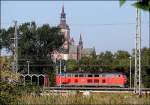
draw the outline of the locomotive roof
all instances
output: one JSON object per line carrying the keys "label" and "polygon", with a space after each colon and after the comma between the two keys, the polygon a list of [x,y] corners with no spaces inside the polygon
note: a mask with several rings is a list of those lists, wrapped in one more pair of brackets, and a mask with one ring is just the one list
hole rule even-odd
{"label": "locomotive roof", "polygon": [[104,75],[115,74],[113,75],[125,74],[120,72],[116,72],[110,73],[112,72],[106,73],[107,72],[103,73],[105,72],[101,73],[82,73],[84,72],[77,73],[73,73],[67,72],[65,73],[60,73],[63,74],[84,74],[95,75],[99,75],[106,74]]}

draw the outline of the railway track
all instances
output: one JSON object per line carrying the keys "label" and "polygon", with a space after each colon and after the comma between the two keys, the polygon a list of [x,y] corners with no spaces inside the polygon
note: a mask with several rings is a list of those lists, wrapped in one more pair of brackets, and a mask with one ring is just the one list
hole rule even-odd
{"label": "railway track", "polygon": [[[64,92],[67,91],[77,91],[77,90],[81,92],[87,91],[94,92],[115,92],[113,93],[117,92],[115,93],[119,92],[122,93],[120,92],[125,92],[129,93],[130,92],[134,92],[134,88],[109,88],[95,87],[45,87],[43,88],[45,91],[49,91],[47,90],[54,91],[52,90],[57,91],[61,91],[59,92],[64,91]],[[141,91],[144,93],[150,93],[150,88],[141,88]]]}

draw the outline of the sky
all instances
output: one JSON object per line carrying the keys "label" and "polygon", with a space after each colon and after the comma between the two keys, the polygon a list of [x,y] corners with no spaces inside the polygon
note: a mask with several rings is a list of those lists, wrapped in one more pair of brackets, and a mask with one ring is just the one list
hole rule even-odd
{"label": "sky", "polygon": [[[108,51],[116,52],[118,50],[125,50],[130,52],[131,54],[132,49],[135,48],[135,44],[136,22],[136,10],[132,5],[133,2],[129,1],[122,7],[119,6],[119,1],[1,1],[1,27],[3,28],[7,28],[14,25],[13,21],[16,20],[18,21],[18,24],[23,24],[21,23],[35,21],[38,26],[40,26],[47,23],[51,26],[56,26],[59,24],[60,18],[60,14],[63,3],[64,5],[66,16],[67,24],[68,24],[71,30],[70,31],[71,35],[75,40],[77,44],[79,39],[80,34],[81,34],[83,38],[84,48],[91,48],[95,47],[97,54],[101,52]],[[142,47],[148,47],[149,43],[149,17],[148,12],[141,11],[142,18],[141,22],[142,22],[141,28],[142,32]],[[5,52],[4,50],[3,53]]]}

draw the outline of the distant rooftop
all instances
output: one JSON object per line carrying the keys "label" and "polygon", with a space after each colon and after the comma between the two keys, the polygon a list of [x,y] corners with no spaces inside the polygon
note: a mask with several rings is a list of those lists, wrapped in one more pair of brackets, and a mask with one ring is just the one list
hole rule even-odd
{"label": "distant rooftop", "polygon": [[95,49],[93,48],[85,48],[82,50],[82,54],[87,55],[89,55],[93,53],[94,51],[95,53]]}
{"label": "distant rooftop", "polygon": [[69,48],[69,53],[71,53],[76,54],[77,52],[77,45],[70,45]]}

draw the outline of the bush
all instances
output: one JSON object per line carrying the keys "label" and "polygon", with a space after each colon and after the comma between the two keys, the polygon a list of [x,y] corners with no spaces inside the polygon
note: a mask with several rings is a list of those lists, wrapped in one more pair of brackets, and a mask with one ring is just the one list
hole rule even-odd
{"label": "bush", "polygon": [[14,84],[10,84],[6,82],[2,81],[0,83],[0,92],[1,90],[0,99],[0,103],[3,105],[5,105],[17,103],[17,96],[16,95],[17,91]]}

